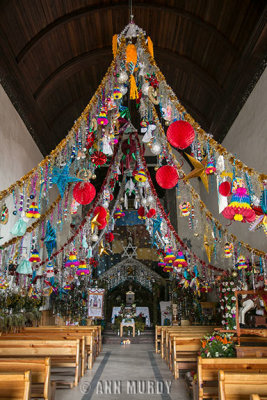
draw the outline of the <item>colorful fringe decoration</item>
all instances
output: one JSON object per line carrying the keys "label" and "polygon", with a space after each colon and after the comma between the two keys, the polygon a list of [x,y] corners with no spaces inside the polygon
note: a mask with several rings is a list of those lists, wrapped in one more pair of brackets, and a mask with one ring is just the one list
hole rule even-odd
{"label": "colorful fringe decoration", "polygon": [[239,270],[244,269],[246,269],[248,266],[246,262],[246,258],[242,255],[240,255],[237,259],[237,263],[236,265]]}
{"label": "colorful fringe decoration", "polygon": [[39,252],[35,249],[34,249],[31,254],[31,258],[30,256],[29,261],[32,262],[37,263],[41,261],[40,257],[39,256]]}
{"label": "colorful fringe decoration", "polygon": [[26,215],[27,218],[40,218],[40,215],[38,207],[35,202],[32,202],[32,203],[27,212]]}
{"label": "colorful fringe decoration", "polygon": [[175,259],[175,257],[171,248],[168,248],[166,254],[165,258],[164,256],[164,261],[166,264],[170,264],[170,263],[172,264]]}
{"label": "colorful fringe decoration", "polygon": [[74,267],[79,266],[80,263],[79,262],[77,259],[76,254],[75,252],[70,252],[68,259],[65,263],[65,267]]}
{"label": "colorful fringe decoration", "polygon": [[76,272],[76,275],[80,276],[83,275],[88,275],[90,272],[85,261],[83,261],[85,260],[81,261],[79,266]]}
{"label": "colorful fringe decoration", "polygon": [[173,263],[174,266],[179,268],[186,267],[188,266],[187,261],[185,259],[184,255],[182,251],[179,251],[176,258]]}

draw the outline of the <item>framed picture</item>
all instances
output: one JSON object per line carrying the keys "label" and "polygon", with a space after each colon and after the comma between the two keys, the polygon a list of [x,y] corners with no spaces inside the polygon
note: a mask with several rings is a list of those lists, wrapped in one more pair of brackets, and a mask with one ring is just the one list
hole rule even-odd
{"label": "framed picture", "polygon": [[90,290],[89,288],[88,303],[88,317],[91,318],[104,318],[103,313],[104,294],[105,290],[103,289],[95,288],[91,288]]}

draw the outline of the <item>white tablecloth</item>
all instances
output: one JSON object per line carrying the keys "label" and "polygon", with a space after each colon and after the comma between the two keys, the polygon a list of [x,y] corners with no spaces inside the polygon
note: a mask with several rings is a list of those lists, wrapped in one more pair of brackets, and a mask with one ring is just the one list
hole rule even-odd
{"label": "white tablecloth", "polygon": [[[136,307],[136,316],[139,316],[140,313],[142,313],[143,317],[147,318],[146,319],[145,323],[147,327],[150,327],[150,323],[149,308],[147,307]],[[111,321],[113,324],[115,320],[115,318],[117,315],[118,317],[121,307],[113,307]]]}

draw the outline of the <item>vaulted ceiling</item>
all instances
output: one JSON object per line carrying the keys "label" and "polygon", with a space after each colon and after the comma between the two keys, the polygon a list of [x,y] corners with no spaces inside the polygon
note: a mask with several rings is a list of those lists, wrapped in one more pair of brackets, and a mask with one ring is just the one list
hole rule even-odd
{"label": "vaulted ceiling", "polygon": [[[111,43],[113,34],[119,33],[129,21],[129,1],[118,0],[0,0],[0,64],[1,82],[44,155],[48,153],[63,138],[92,96],[99,84],[112,59]],[[218,140],[222,140],[263,70],[267,48],[267,33],[266,24],[267,6],[265,0],[147,0],[133,1],[134,22],[148,32],[153,41],[156,60],[170,85],[186,108],[199,123]]]}

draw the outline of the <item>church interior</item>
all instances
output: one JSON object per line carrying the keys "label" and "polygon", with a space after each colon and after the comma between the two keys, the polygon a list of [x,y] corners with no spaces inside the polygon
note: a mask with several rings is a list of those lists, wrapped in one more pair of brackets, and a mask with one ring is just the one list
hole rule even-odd
{"label": "church interior", "polygon": [[31,0],[0,0],[0,141],[1,145],[0,174],[0,399],[89,400],[106,399],[219,400],[267,400],[267,71],[267,5],[265,0]]}

